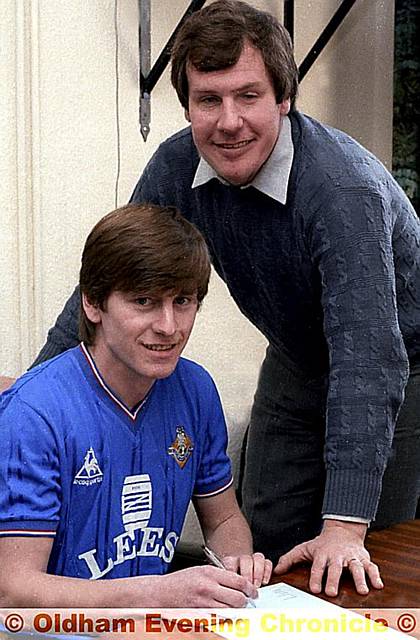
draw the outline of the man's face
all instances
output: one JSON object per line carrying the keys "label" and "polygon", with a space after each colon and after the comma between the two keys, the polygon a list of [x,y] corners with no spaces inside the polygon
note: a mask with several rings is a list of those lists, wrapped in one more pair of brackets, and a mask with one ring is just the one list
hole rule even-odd
{"label": "man's face", "polygon": [[246,43],[236,65],[223,70],[208,72],[202,72],[190,65],[187,70],[189,90],[189,107],[187,116],[191,123],[193,137],[200,154],[214,169],[218,174],[232,184],[241,185],[249,183],[260,169],[270,154],[276,142],[281,124],[281,117],[287,114],[290,108],[289,99],[277,104],[274,90],[260,51]]}
{"label": "man's face", "polygon": [[108,297],[103,310],[93,306],[84,298],[83,302],[85,311],[91,321],[96,323],[95,341],[91,350],[96,363],[107,384],[130,406],[134,406],[148,391],[155,380],[169,376],[174,370],[191,332],[198,308],[197,294],[189,295],[167,293],[154,295],[145,293],[141,296],[114,291]]}

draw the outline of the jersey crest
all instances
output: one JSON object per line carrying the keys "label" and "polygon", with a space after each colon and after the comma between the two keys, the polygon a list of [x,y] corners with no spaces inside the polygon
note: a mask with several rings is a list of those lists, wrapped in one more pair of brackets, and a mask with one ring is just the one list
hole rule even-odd
{"label": "jersey crest", "polygon": [[102,482],[103,478],[103,474],[99,466],[99,464],[93,449],[91,446],[87,451],[85,456],[84,461],[82,466],[76,475],[73,482],[75,484],[86,485],[90,485]]}
{"label": "jersey crest", "polygon": [[173,457],[181,469],[183,468],[190,457],[194,448],[193,442],[188,435],[187,435],[183,426],[176,426],[176,437],[173,443],[168,449],[168,454]]}

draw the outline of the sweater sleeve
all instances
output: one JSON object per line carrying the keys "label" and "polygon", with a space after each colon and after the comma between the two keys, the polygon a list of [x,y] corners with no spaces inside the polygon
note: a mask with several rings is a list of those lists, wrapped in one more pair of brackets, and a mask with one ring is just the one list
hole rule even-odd
{"label": "sweater sleeve", "polygon": [[323,202],[311,232],[311,253],[321,275],[324,330],[329,352],[329,382],[326,419],[325,461],[327,474],[323,510],[325,514],[347,515],[374,519],[380,495],[382,478],[390,452],[395,425],[408,377],[408,359],[398,321],[392,239],[394,214],[388,210],[389,203],[377,193],[364,189],[337,190],[333,198]]}
{"label": "sweater sleeve", "polygon": [[31,367],[33,367],[49,359],[58,355],[64,351],[75,346],[79,343],[79,329],[80,297],[78,285],[71,296],[67,301],[62,311],[59,315],[53,327],[49,330],[46,343],[45,343]]}

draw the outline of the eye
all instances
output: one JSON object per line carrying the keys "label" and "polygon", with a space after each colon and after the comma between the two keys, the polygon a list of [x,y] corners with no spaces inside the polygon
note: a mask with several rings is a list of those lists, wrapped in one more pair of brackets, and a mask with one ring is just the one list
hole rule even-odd
{"label": "eye", "polygon": [[174,301],[176,305],[185,308],[192,306],[192,305],[197,306],[198,303],[197,298],[197,294],[193,293],[195,294],[191,294],[181,295],[177,296]]}
{"label": "eye", "polygon": [[242,98],[247,101],[249,102],[257,99],[258,98],[258,94],[251,92],[247,92],[242,94]]}
{"label": "eye", "polygon": [[145,297],[139,297],[134,300],[135,304],[142,307],[150,306],[152,303],[152,299],[149,297],[143,296]]}
{"label": "eye", "polygon": [[191,298],[187,296],[182,295],[175,297],[175,302],[176,304],[181,306],[185,306],[191,302]]}
{"label": "eye", "polygon": [[200,99],[200,103],[205,106],[212,106],[218,104],[219,100],[220,99],[216,96],[211,95],[207,96],[202,96]]}

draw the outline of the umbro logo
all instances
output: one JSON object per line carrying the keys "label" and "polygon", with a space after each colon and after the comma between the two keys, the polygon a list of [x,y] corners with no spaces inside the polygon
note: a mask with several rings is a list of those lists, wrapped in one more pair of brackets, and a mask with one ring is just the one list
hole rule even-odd
{"label": "umbro logo", "polygon": [[92,447],[89,447],[85,456],[83,464],[74,479],[73,484],[86,485],[90,485],[103,482],[103,473],[100,468],[96,456]]}

